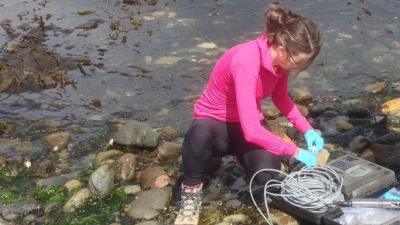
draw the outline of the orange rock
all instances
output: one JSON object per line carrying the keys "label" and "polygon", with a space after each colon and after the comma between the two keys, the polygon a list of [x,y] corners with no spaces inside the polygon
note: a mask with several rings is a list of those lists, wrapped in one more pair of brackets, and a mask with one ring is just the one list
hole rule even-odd
{"label": "orange rock", "polygon": [[386,102],[382,104],[382,112],[399,111],[400,111],[400,98],[396,98],[398,99],[394,99]]}
{"label": "orange rock", "polygon": [[159,186],[161,184],[162,184],[165,179],[165,176],[168,176],[164,170],[164,168],[159,166],[151,166],[149,167],[148,167],[141,172],[139,176],[139,180],[142,184],[142,188],[145,189],[149,188],[150,187],[152,188],[157,186],[156,183],[157,181]]}

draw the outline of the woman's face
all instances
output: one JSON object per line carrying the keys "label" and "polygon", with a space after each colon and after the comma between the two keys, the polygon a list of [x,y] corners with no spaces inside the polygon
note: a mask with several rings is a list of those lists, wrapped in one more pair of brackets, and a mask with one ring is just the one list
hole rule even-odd
{"label": "woman's face", "polygon": [[283,49],[280,53],[278,62],[280,67],[281,67],[284,69],[289,71],[298,69],[298,63],[307,58],[307,54],[303,53],[291,56],[287,51]]}

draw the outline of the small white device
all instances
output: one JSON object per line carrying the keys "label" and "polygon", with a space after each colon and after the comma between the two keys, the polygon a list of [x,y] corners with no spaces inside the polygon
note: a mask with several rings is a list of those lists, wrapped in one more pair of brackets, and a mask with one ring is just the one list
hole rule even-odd
{"label": "small white device", "polygon": [[345,155],[340,157],[329,162],[327,165],[336,171],[343,178],[343,182],[342,193],[351,198],[356,198],[363,197],[383,189],[392,185],[396,182],[395,172],[389,169],[371,162],[359,158],[354,156],[349,155]]}

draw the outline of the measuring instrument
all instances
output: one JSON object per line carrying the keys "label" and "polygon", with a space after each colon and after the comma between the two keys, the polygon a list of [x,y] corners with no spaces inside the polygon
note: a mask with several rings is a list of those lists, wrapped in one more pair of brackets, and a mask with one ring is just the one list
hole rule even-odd
{"label": "measuring instrument", "polygon": [[364,197],[365,196],[393,185],[396,181],[395,175],[394,171],[366,160],[361,159],[357,157],[349,155],[345,155],[340,157],[329,162],[327,165],[333,169],[341,175],[343,179],[342,193],[346,195],[347,197],[352,198]]}

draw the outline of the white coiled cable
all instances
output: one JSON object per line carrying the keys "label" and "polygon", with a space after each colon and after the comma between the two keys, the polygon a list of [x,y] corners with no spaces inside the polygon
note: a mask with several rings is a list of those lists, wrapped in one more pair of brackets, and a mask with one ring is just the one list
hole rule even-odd
{"label": "white coiled cable", "polygon": [[[259,212],[268,224],[273,225],[268,207],[267,200],[268,195],[272,195],[281,197],[287,202],[295,206],[305,209],[314,213],[325,212],[333,203],[345,199],[341,191],[343,180],[333,169],[328,166],[317,166],[315,167],[303,167],[301,170],[288,174],[278,170],[272,169],[263,169],[256,172],[252,177],[249,184],[250,188],[250,195],[253,202]],[[266,183],[264,187],[264,198],[266,210],[267,210],[268,217],[267,219],[261,210],[257,205],[254,199],[251,189],[254,177],[261,172],[275,172],[283,174],[286,176],[283,181],[271,180]],[[275,193],[268,190],[280,188],[281,192],[279,193]]]}

